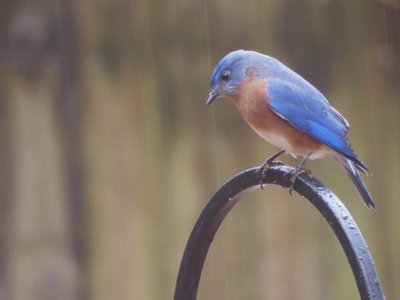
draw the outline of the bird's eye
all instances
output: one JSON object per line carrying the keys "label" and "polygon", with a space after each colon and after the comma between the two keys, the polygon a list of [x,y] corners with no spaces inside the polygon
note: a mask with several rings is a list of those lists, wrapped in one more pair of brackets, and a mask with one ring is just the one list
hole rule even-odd
{"label": "bird's eye", "polygon": [[220,75],[221,80],[226,81],[230,79],[230,75],[231,75],[229,71],[224,71],[221,75],[221,77]]}

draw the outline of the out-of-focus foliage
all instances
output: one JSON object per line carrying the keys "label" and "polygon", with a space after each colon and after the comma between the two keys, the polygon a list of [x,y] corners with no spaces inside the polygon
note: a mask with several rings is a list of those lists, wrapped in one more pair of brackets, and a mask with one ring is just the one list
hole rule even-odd
{"label": "out-of-focus foliage", "polygon": [[[366,182],[378,206],[378,211],[368,211],[342,170],[328,159],[310,163],[313,174],[323,180],[345,202],[361,229],[373,255],[388,299],[400,299],[400,225],[398,216],[400,188],[400,6],[397,1],[327,0],[212,1],[100,0],[16,1],[2,0],[0,7],[0,299],[171,299],[185,242],[200,211],[214,191],[228,178],[240,170],[254,166],[276,150],[258,137],[246,126],[232,106],[222,99],[206,110],[204,103],[208,93],[210,73],[221,55],[239,48],[256,50],[276,57],[314,83],[351,123],[350,139],[358,154],[374,173]],[[235,208],[218,233],[207,259],[199,291],[199,299],[354,299],[358,297],[356,285],[344,255],[329,227],[306,201],[276,187],[268,187],[265,192],[257,192]],[[287,157],[284,162],[295,165],[296,160]]]}

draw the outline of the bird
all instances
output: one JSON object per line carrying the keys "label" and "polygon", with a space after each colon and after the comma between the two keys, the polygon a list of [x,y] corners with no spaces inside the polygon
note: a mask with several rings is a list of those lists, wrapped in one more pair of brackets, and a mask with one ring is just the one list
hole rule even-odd
{"label": "bird", "polygon": [[226,98],[235,105],[241,116],[255,132],[265,140],[281,150],[267,159],[257,171],[264,177],[270,166],[281,163],[274,160],[283,153],[304,157],[291,176],[292,189],[297,176],[303,171],[303,167],[308,159],[318,159],[330,155],[345,170],[368,208],[377,208],[358,171],[368,175],[372,174],[356,154],[348,140],[349,122],[332,106],[321,92],[305,79],[275,58],[255,51],[243,50],[236,50],[225,55],[217,64],[211,76],[211,89],[206,102],[207,106],[219,98]]}

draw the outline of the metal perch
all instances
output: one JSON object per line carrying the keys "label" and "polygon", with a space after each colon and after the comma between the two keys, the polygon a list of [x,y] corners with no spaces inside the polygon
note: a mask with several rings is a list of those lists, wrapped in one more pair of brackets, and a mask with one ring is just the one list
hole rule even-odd
{"label": "metal perch", "polygon": [[[186,246],[180,267],[175,289],[174,300],[196,300],[197,292],[200,278],[205,259],[214,236],[220,225],[233,206],[247,193],[260,188],[260,178],[256,175],[257,168],[252,168],[236,175],[223,185],[210,200],[199,217],[193,229]],[[345,252],[352,269],[360,295],[361,299],[385,299],[377,272],[369,250],[357,226],[349,212],[338,198],[318,180],[303,172],[298,177],[294,185],[293,189],[312,203],[324,217],[335,233]],[[287,188],[290,184],[290,173],[294,169],[287,166],[275,166],[270,168],[264,182],[266,184],[277,184]]]}

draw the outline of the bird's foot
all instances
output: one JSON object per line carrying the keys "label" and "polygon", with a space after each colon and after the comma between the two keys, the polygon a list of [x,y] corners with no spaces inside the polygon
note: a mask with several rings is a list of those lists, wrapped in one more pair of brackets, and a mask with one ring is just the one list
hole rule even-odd
{"label": "bird's foot", "polygon": [[263,178],[265,178],[267,173],[270,168],[271,167],[275,166],[279,166],[283,165],[282,161],[276,160],[271,160],[267,159],[260,168],[256,171],[257,175]]}
{"label": "bird's foot", "polygon": [[290,174],[289,172],[290,177],[289,194],[292,195],[294,194],[292,194],[294,187],[295,181],[296,181],[299,175],[305,173],[309,175],[311,174],[311,171],[309,169],[299,168],[295,168]]}
{"label": "bird's foot", "polygon": [[261,177],[260,178],[260,188],[264,191],[263,184],[269,169],[274,166],[280,166],[284,164],[282,162],[278,160],[274,160],[275,157],[271,157],[271,158],[266,159],[262,166],[256,171],[257,176]]}

